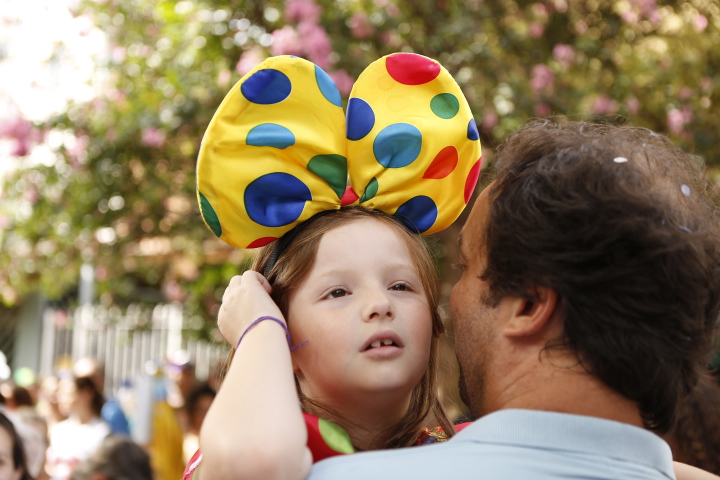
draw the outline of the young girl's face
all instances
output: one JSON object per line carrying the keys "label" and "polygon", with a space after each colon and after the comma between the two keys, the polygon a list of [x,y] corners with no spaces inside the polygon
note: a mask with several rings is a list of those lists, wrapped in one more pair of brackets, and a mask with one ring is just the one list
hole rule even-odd
{"label": "young girl's face", "polygon": [[399,395],[409,394],[422,377],[428,365],[432,333],[432,316],[420,277],[403,240],[389,227],[375,220],[363,219],[332,229],[321,238],[313,268],[299,288],[291,294],[289,305],[289,326],[294,344],[310,341],[293,353],[293,360],[305,395],[312,399],[325,401],[360,395],[385,393]]}

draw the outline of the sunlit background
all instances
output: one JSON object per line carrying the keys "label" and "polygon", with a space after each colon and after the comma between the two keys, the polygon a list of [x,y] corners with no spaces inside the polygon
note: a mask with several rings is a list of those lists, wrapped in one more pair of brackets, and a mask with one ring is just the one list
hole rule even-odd
{"label": "sunlit background", "polygon": [[[464,90],[480,129],[486,177],[492,173],[492,149],[530,118],[555,117],[640,125],[668,135],[673,142],[696,155],[714,180],[720,178],[720,4],[714,0],[266,0],[0,0],[0,348],[7,360],[0,376],[15,375],[26,383],[68,365],[81,354],[97,356],[108,364],[108,392],[117,393],[141,376],[148,361],[161,366],[179,355],[196,363],[198,378],[210,378],[223,346],[214,321],[228,279],[247,268],[253,252],[228,247],[213,236],[200,219],[195,194],[194,168],[200,141],[214,111],[230,87],[267,56],[289,54],[305,57],[329,72],[345,101],[358,74],[371,62],[393,52],[416,52],[439,60]],[[457,275],[449,268],[456,255],[456,237],[463,218],[432,241],[446,296]],[[449,366],[446,389],[453,389],[456,372]]]}

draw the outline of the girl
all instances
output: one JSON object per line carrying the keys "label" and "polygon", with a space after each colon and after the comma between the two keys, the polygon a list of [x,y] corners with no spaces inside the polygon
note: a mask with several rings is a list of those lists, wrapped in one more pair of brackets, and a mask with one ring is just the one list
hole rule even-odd
{"label": "girl", "polygon": [[22,442],[12,422],[2,413],[0,413],[0,480],[32,480],[27,467],[25,453]]}
{"label": "girl", "polygon": [[53,479],[69,479],[72,471],[78,463],[90,457],[100,445],[103,439],[110,434],[110,427],[101,417],[101,411],[104,401],[104,397],[92,380],[87,377],[74,377],[61,379],[59,391],[59,408],[68,418],[54,425],[50,430],[49,448],[47,455],[47,469]]}
{"label": "girl", "polygon": [[374,63],[359,77],[348,102],[347,121],[343,118],[339,93],[325,72],[305,60],[287,57],[270,58],[247,75],[226,97],[206,132],[198,162],[198,197],[203,218],[214,233],[232,245],[247,248],[263,247],[251,270],[232,280],[224,296],[218,319],[220,331],[237,349],[224,382],[201,429],[202,466],[198,469],[199,455],[190,462],[186,478],[197,472],[200,479],[269,478],[305,478],[313,461],[332,455],[370,449],[400,447],[447,438],[454,430],[440,407],[435,383],[437,341],[443,330],[438,310],[439,284],[430,254],[417,233],[428,234],[444,229],[457,218],[471,196],[480,170],[480,147],[475,123],[459,87],[437,62],[415,54],[393,54]]}

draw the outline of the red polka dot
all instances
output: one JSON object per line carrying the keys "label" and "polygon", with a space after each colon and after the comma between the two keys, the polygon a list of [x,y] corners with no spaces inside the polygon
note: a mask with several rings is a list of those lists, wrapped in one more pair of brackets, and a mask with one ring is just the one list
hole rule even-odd
{"label": "red polka dot", "polygon": [[433,161],[424,174],[422,178],[435,179],[440,179],[449,175],[456,167],[458,163],[458,154],[457,149],[453,146],[447,146],[440,151],[436,156]]}
{"label": "red polka dot", "polygon": [[464,192],[464,199],[466,204],[469,202],[478,180],[481,168],[482,162],[482,157],[481,157],[472,167],[466,180]]}
{"label": "red polka dot", "polygon": [[392,54],[386,58],[386,67],[388,72],[393,79],[402,84],[409,85],[421,85],[429,82],[436,78],[439,74],[441,69],[440,65],[436,62],[420,55],[404,53]]}
{"label": "red polka dot", "polygon": [[347,186],[345,192],[341,198],[341,206],[345,206],[349,205],[353,203],[359,199],[359,197],[350,186]]}
{"label": "red polka dot", "polygon": [[246,248],[250,249],[262,247],[272,242],[273,241],[277,240],[277,237],[264,237],[257,239],[250,243]]}

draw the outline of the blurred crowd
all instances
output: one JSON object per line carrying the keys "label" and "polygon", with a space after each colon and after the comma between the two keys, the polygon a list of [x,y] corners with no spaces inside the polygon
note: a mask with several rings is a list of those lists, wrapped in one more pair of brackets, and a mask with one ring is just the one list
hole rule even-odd
{"label": "blurred crowd", "polygon": [[215,375],[202,382],[198,380],[192,360],[182,351],[161,365],[149,364],[142,375],[118,389],[105,388],[105,366],[93,358],[82,358],[46,377],[40,378],[27,368],[11,373],[0,351],[0,412],[0,480],[177,480],[181,478],[186,462],[198,448],[198,437],[201,424],[218,388]]}

